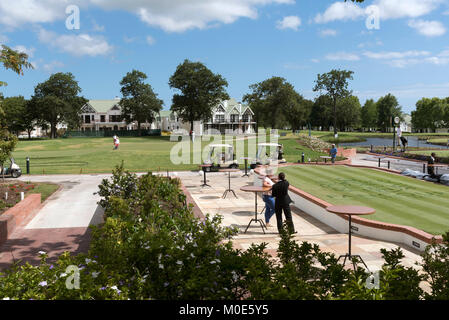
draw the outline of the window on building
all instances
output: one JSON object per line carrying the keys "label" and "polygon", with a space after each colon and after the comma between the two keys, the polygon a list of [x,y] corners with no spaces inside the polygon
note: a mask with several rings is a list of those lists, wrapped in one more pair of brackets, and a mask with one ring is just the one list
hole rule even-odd
{"label": "window on building", "polygon": [[243,115],[242,121],[245,122],[249,122],[249,114],[244,114],[246,115]]}
{"label": "window on building", "polygon": [[92,122],[90,121],[91,119],[90,115],[86,115],[84,118],[84,123],[89,124]]}
{"label": "window on building", "polygon": [[225,116],[223,115],[216,115],[215,118],[215,122],[220,123],[224,123],[225,121]]}
{"label": "window on building", "polygon": [[106,116],[105,115],[101,115],[100,117],[100,121],[102,122],[106,122]]}
{"label": "window on building", "polygon": [[231,117],[231,122],[234,123],[239,122],[239,115],[237,114],[232,114]]}

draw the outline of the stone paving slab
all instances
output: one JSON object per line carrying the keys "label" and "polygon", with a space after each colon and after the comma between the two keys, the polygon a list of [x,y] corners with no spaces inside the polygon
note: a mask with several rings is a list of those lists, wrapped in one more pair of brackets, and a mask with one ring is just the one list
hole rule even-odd
{"label": "stone paving slab", "polygon": [[[254,194],[240,191],[241,186],[253,184],[254,176],[242,177],[242,173],[232,173],[231,178],[231,187],[235,192],[238,198],[237,200],[232,194],[225,199],[221,198],[228,185],[228,176],[222,173],[208,173],[207,178],[211,187],[201,187],[203,176],[198,174],[191,174],[185,175],[179,172],[177,175],[193,198],[203,214],[220,214],[223,218],[223,226],[234,226],[239,229],[239,233],[233,240],[235,247],[241,249],[247,249],[253,244],[268,243],[267,252],[274,255],[280,240],[276,225],[276,219],[274,215],[270,221],[271,226],[264,234],[259,224],[253,222],[246,234],[244,232],[250,220],[254,218],[255,198]],[[346,254],[348,250],[348,235],[339,233],[330,227],[319,221],[297,208],[292,206],[293,220],[297,233],[294,237],[297,242],[305,241],[319,245],[321,250],[333,253],[337,256]],[[416,267],[415,262],[421,260],[419,252],[403,245],[371,239],[364,237],[352,235],[352,252],[362,256],[371,271],[380,269],[383,261],[380,251],[383,247],[390,250],[401,246],[405,256],[403,260],[404,265]],[[264,207],[264,203],[259,196],[257,209],[260,213]],[[265,221],[263,213],[257,216]]]}

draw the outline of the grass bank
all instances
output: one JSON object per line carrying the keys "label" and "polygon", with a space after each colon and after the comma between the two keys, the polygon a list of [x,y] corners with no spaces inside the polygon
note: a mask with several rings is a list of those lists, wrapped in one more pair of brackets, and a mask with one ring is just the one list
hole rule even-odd
{"label": "grass bank", "polygon": [[341,166],[331,166],[327,167],[317,166],[299,166],[283,168],[290,183],[299,188],[334,205],[358,205],[371,207],[376,209],[376,213],[365,218],[388,223],[411,226],[436,235],[446,232],[449,228],[449,217],[447,209],[449,205],[449,187],[370,169],[356,168]]}

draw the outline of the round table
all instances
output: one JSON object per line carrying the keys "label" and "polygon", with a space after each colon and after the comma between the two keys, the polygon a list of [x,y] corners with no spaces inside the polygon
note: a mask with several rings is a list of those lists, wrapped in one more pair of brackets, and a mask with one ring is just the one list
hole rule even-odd
{"label": "round table", "polygon": [[353,257],[360,259],[364,266],[369,270],[366,264],[363,260],[360,255],[352,255],[351,247],[352,229],[352,216],[357,216],[370,215],[374,214],[376,210],[372,208],[359,206],[343,205],[338,206],[331,206],[326,208],[327,211],[339,215],[344,215],[348,216],[349,224],[349,237],[348,250],[349,252],[344,255],[342,255],[338,258],[338,262],[344,256],[344,260],[343,265],[345,265],[347,257],[353,264],[354,270],[356,270],[356,265]]}
{"label": "round table", "polygon": [[252,222],[258,222],[261,226],[264,233],[265,235],[265,229],[267,229],[267,228],[263,220],[258,218],[257,201],[258,192],[259,193],[268,192],[271,188],[266,187],[250,186],[245,186],[240,188],[241,191],[248,192],[253,192],[255,195],[255,216],[249,223],[244,233],[246,233],[248,229]]}
{"label": "round table", "polygon": [[226,197],[228,192],[232,192],[236,198],[238,198],[235,193],[231,188],[230,176],[232,172],[240,172],[240,170],[238,169],[234,169],[228,168],[230,169],[220,169],[219,172],[223,172],[228,173],[228,188],[224,193],[222,197],[224,200]]}
{"label": "round table", "polygon": [[252,159],[249,157],[243,157],[239,159],[244,160],[245,164],[245,174],[241,177],[245,177],[245,176],[249,177],[249,175],[247,171],[248,165],[248,160]]}
{"label": "round table", "polygon": [[213,166],[210,164],[202,164],[204,165],[199,165],[199,167],[203,170],[204,176],[204,180],[202,185],[200,186],[203,187],[207,186],[211,187],[211,186],[207,184],[206,175],[206,168],[210,168]]}

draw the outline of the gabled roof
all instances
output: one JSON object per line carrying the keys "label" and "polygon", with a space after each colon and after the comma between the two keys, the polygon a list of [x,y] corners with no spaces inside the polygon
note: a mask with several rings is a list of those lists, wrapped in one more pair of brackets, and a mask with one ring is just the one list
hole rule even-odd
{"label": "gabled roof", "polygon": [[121,101],[119,100],[89,100],[88,105],[89,105],[99,113],[105,113],[107,112]]}

